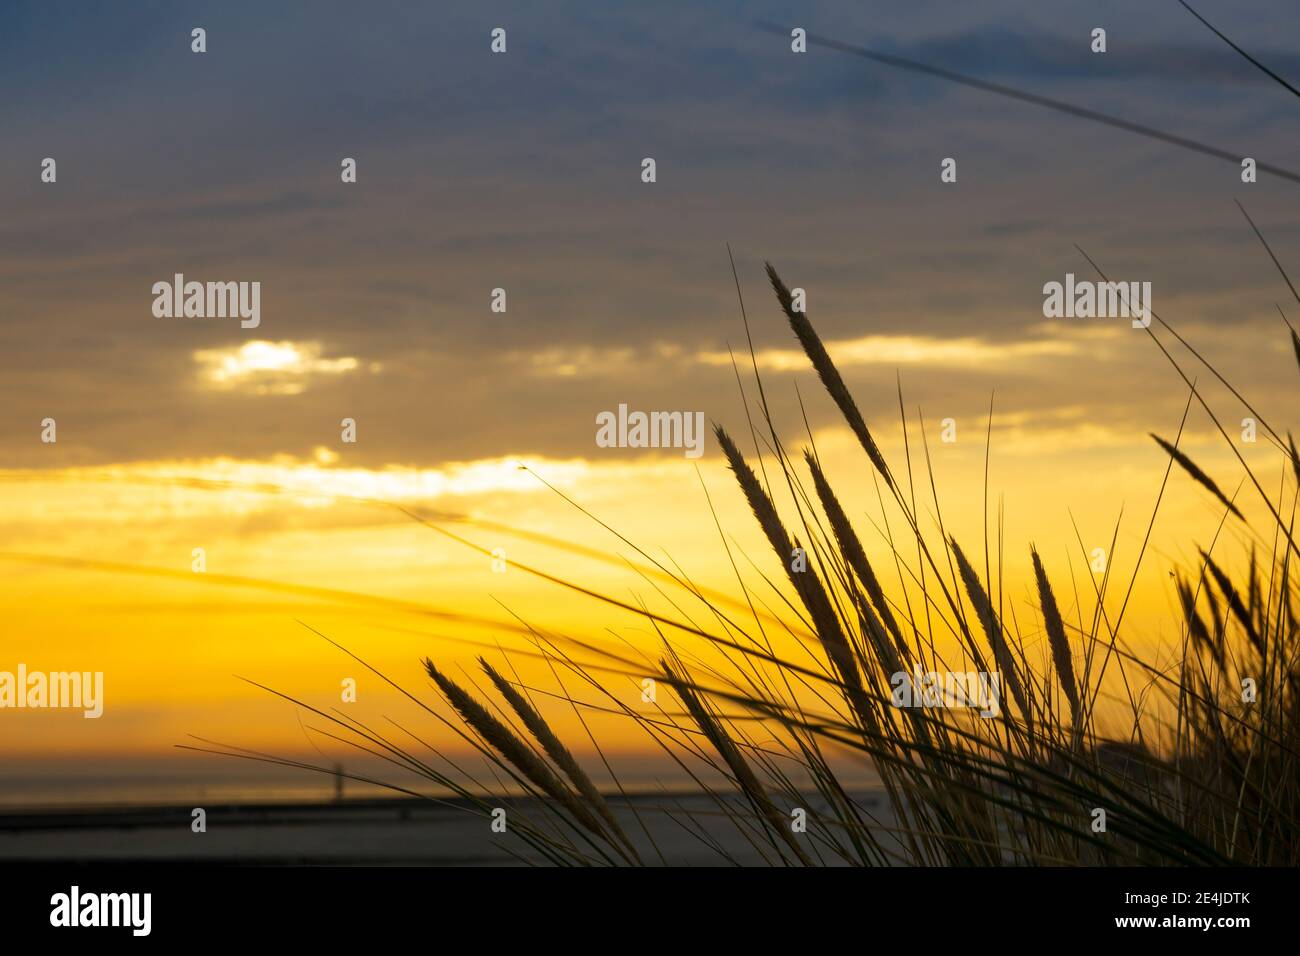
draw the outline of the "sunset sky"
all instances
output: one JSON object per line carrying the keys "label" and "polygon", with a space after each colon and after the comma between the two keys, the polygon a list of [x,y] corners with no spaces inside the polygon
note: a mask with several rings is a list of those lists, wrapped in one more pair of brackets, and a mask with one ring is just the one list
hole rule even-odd
{"label": "sunset sky", "polygon": [[[1094,276],[1077,245],[1117,279],[1151,282],[1154,307],[1278,426],[1290,427],[1296,362],[1278,306],[1295,323],[1300,308],[1233,201],[1242,202],[1287,268],[1300,273],[1300,184],[1265,174],[1243,185],[1239,165],[815,46],[800,57],[759,18],[1087,107],[1285,168],[1297,167],[1296,103],[1175,4],[920,1],[883,10],[839,4],[396,4],[317,3],[294,10],[254,3],[8,4],[0,19],[0,423],[0,669],[103,670],[107,697],[102,720],[61,712],[0,712],[0,775],[224,772],[172,748],[191,734],[313,759],[344,752],[307,735],[291,706],[237,680],[238,674],[322,706],[336,706],[342,678],[358,678],[360,713],[418,721],[415,708],[302,625],[314,626],[432,702],[418,658],[469,671],[482,642],[523,649],[517,617],[547,632],[655,651],[645,621],[526,575],[517,562],[668,614],[673,608],[637,570],[649,563],[538,478],[698,584],[739,597],[729,544],[750,586],[777,569],[710,437],[698,462],[673,449],[597,448],[596,415],[619,408],[701,411],[754,452],[729,349],[754,400],[752,371],[727,252],[732,247],[768,401],[788,448],[814,441],[874,557],[886,563],[871,470],[799,351],[762,272],[764,259],[808,293],[808,311],[896,472],[904,471],[898,380],[913,430],[924,415],[945,527],[976,552],[1004,509],[1005,591],[1027,633],[1036,628],[1024,574],[1032,541],[1066,592],[1091,548],[1108,545],[1122,511],[1116,562],[1129,575],[1168,461],[1147,433],[1174,438],[1189,392],[1146,333],[1119,319],[1044,319],[1043,283]],[[1220,514],[1211,498],[1175,473],[1126,619],[1129,639],[1154,645],[1175,636],[1170,572],[1212,539]],[[1300,10],[1284,0],[1204,0],[1203,12],[1282,76],[1300,78]],[[179,273],[196,280],[261,282],[261,326],[247,330],[234,318],[155,318],[150,287]],[[1203,412],[1192,409],[1182,443],[1231,495],[1243,475]],[[1245,412],[1181,351],[1233,436]],[[507,570],[383,503],[407,507],[487,550],[504,548]],[[1262,440],[1238,450],[1276,484],[1283,464]],[[650,746],[612,723],[601,742],[634,756]],[[556,690],[553,674],[520,656],[521,675]],[[990,396],[994,407],[987,513],[982,503]],[[591,749],[577,721],[558,715],[577,752]],[[507,29],[508,53],[490,54],[489,31]],[[1089,33],[1106,27],[1108,53],[1090,53]],[[940,183],[942,158],[957,158],[957,183]],[[207,53],[190,52],[191,28],[207,29]],[[357,183],[340,182],[342,158],[357,159]],[[40,181],[42,158],[57,160],[57,183]],[[943,418],[956,420],[957,442],[938,442]],[[641,182],[642,158],[656,159],[657,182]],[[507,290],[507,312],[488,309],[496,287]],[[357,442],[340,441],[343,418],[357,422]],[[44,418],[57,421],[57,443],[41,442]],[[191,570],[193,548],[205,549],[206,573]]]}

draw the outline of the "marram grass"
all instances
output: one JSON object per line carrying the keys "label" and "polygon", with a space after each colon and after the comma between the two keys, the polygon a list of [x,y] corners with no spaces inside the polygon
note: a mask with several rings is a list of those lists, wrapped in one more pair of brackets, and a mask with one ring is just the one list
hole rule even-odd
{"label": "marram grass", "polygon": [[[1068,625],[1038,551],[1030,549],[1041,628],[1007,623],[1000,594],[952,536],[923,532],[910,453],[904,472],[892,471],[815,329],[771,266],[767,275],[797,340],[861,446],[881,504],[902,516],[903,536],[889,532],[889,564],[920,587],[890,596],[842,505],[813,448],[805,451],[801,466],[787,453],[762,406],[772,464],[757,472],[725,428],[715,429],[719,446],[786,580],[763,573],[785,611],[759,613],[763,599],[746,589],[741,601],[722,601],[640,552],[689,600],[707,612],[677,619],[644,610],[644,619],[663,642],[657,667],[581,644],[582,650],[607,657],[600,667],[578,661],[555,639],[533,632],[538,655],[591,689],[696,779],[718,809],[708,821],[681,807],[679,824],[722,864],[731,858],[708,834],[721,813],[767,862],[780,865],[1300,865],[1300,693],[1292,527],[1299,487],[1286,488],[1266,504],[1275,526],[1253,529],[1255,540],[1275,542],[1267,557],[1251,552],[1247,580],[1234,580],[1211,547],[1176,579],[1183,650],[1173,669],[1158,667],[1129,651],[1118,620],[1101,611],[1111,574],[1092,592],[1099,612]],[[423,706],[471,744],[542,811],[516,817],[510,832],[539,860],[562,865],[672,863],[643,829],[638,837],[634,805],[599,789],[520,684],[479,660],[517,729],[427,660],[426,671],[460,720],[459,726]],[[998,717],[984,720],[968,709],[893,706],[901,683],[918,692],[917,675],[971,669],[996,672],[1004,692]],[[448,789],[486,816],[491,788],[441,771],[358,722],[314,711],[342,729],[338,738]],[[1182,471],[1214,497],[1226,521],[1248,523],[1242,511],[1176,443],[1153,436]],[[660,682],[681,708],[631,706],[611,681],[645,676]],[[843,776],[845,766],[873,766],[891,806],[887,821]],[[1107,679],[1126,688],[1129,713],[1106,734],[1097,712]],[[720,669],[685,660],[673,632],[710,642],[731,666]],[[774,626],[783,638],[812,635],[798,659],[775,652]],[[543,577],[611,606],[637,610],[619,600],[542,573]],[[1274,434],[1279,452],[1300,483],[1300,457]],[[1035,660],[1024,648],[1035,634],[1045,634],[1049,652]],[[790,514],[777,508],[772,485],[790,492]],[[707,767],[723,785],[705,783],[690,767]],[[956,646],[960,660],[945,660],[939,648]],[[565,689],[563,706],[581,706]]]}

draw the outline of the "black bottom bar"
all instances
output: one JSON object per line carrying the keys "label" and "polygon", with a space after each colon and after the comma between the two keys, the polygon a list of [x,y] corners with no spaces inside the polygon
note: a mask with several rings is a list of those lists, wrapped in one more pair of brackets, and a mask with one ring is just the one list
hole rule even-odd
{"label": "black bottom bar", "polygon": [[[775,920],[791,931],[825,943],[830,933],[879,931],[887,938],[945,943],[1016,938],[1014,934],[1042,930],[1069,941],[1131,936],[1175,940],[1197,935],[1226,943],[1260,931],[1275,933],[1295,926],[1295,870],[1025,869],[751,870],[689,869],[603,872],[499,868],[260,867],[164,864],[29,864],[0,864],[0,912],[6,940],[76,935],[79,942],[109,940],[337,942],[342,939],[424,938],[430,946],[472,933],[483,942],[510,940],[561,945],[579,935],[622,930],[634,939],[664,935],[678,919],[692,943],[737,944],[738,937],[769,932]],[[79,909],[76,920],[117,920],[118,926],[52,926],[52,918],[70,924],[74,885]],[[103,894],[149,894],[148,937],[134,935],[144,925],[144,897],[104,899]]]}

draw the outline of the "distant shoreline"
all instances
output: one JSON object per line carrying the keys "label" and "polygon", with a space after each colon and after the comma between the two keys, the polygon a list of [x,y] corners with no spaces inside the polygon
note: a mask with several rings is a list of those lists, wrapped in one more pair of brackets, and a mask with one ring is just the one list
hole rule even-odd
{"label": "distant shoreline", "polygon": [[[526,865],[544,862],[514,833],[494,833],[484,812],[466,798],[424,798],[395,796],[207,805],[204,832],[191,828],[193,804],[45,809],[0,812],[0,862],[117,863],[198,863],[220,865],[339,865],[426,866]],[[758,864],[764,862],[736,828],[733,817],[747,813],[749,808],[725,796],[721,807],[714,797],[697,790],[677,793],[654,791],[606,795],[613,812],[638,844],[644,844],[647,861],[691,865],[716,863],[717,858],[698,833],[702,831],[739,863]],[[504,805],[515,820],[554,821],[549,806],[532,797],[486,798],[489,806]],[[894,822],[883,791],[870,790],[858,798],[888,825]]]}
{"label": "distant shoreline", "polygon": [[[182,819],[188,828],[194,806],[203,806],[209,822],[218,821],[225,825],[301,824],[326,823],[342,818],[397,812],[400,816],[456,811],[473,812],[473,801],[459,796],[392,797],[346,797],[342,799],[297,800],[208,803],[201,801],[186,804],[128,805],[94,805],[75,807],[2,809],[0,813],[0,833],[108,827],[123,829],[169,826]],[[678,791],[643,791],[605,794],[610,803],[704,797],[700,789],[685,789]],[[516,795],[506,796],[483,794],[483,801],[505,800],[518,805],[537,801],[533,798]]]}

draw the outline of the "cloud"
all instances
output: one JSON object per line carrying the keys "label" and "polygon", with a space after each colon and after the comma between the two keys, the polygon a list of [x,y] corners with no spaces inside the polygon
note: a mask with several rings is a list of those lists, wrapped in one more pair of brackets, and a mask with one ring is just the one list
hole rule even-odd
{"label": "cloud", "polygon": [[[826,342],[826,348],[837,366],[884,365],[889,366],[912,365],[980,367],[988,364],[1051,356],[1070,356],[1078,353],[1081,347],[1075,342],[1053,339],[1013,342],[989,342],[973,337],[950,338],[898,335],[869,335],[854,339]],[[757,352],[755,358],[760,370],[781,371],[804,371],[810,366],[807,356],[800,349],[768,349]],[[703,364],[730,366],[733,356],[726,352],[706,351],[698,354],[695,359]]]}
{"label": "cloud", "polygon": [[218,390],[235,390],[262,395],[296,395],[305,391],[313,377],[340,375],[356,371],[362,365],[357,358],[349,356],[328,359],[320,357],[322,346],[316,342],[269,341],[254,340],[237,347],[197,350],[193,352],[194,361],[199,365],[199,380],[203,387]]}
{"label": "cloud", "polygon": [[[14,465],[42,467],[179,457],[301,455],[335,439],[344,414],[361,422],[362,441],[340,450],[350,463],[428,465],[522,451],[563,457],[588,453],[594,413],[606,407],[693,408],[724,421],[740,411],[726,347],[749,357],[724,243],[732,243],[755,346],[767,370],[807,367],[762,276],[764,258],[811,295],[810,314],[864,406],[889,402],[901,366],[909,399],[959,415],[997,389],[1000,407],[1051,408],[1086,390],[1098,419],[1151,428],[1181,413],[1184,395],[1145,336],[1102,342],[1103,326],[1039,331],[1042,283],[1087,268],[1075,244],[1122,277],[1152,281],[1161,315],[1226,331],[1214,354],[1221,369],[1249,374],[1260,405],[1291,382],[1274,300],[1289,294],[1231,201],[1241,189],[1237,166],[821,49],[800,57],[750,20],[780,13],[721,4],[692,11],[692,29],[645,9],[584,1],[545,11],[520,3],[508,16],[510,54],[492,57],[481,19],[412,4],[359,23],[340,3],[319,12],[226,3],[208,12],[209,54],[189,53],[187,14],[168,10],[72,17],[73,5],[12,4],[0,33],[0,76],[15,92],[0,107],[9,149],[0,152],[7,215],[0,231],[0,436]],[[1177,7],[1162,19],[1117,3],[1104,13],[1112,52],[1087,53],[1091,9],[992,0],[986,5],[902,6],[880,16],[842,4],[809,5],[808,29],[982,76],[1026,75],[1011,84],[1216,142],[1233,139],[1262,159],[1287,155],[1292,136],[1283,107],[1251,85],[1201,82],[1080,82],[1070,71],[1128,75],[1155,43],[1216,51],[1215,39]],[[151,282],[178,272],[262,282],[264,355],[219,324],[156,321],[149,312]],[[1262,178],[1241,194],[1284,264],[1296,261],[1300,232],[1284,214],[1295,188]],[[1280,71],[1290,67],[1270,54],[1295,8],[1274,1],[1221,26]],[[57,416],[60,444],[40,444],[35,423]],[[959,158],[959,182],[940,186],[938,159]],[[58,156],[58,185],[40,183],[36,162]],[[509,289],[509,315],[489,313],[489,290]],[[640,183],[639,160],[658,157],[659,183]],[[340,182],[340,157],[358,158],[359,182]],[[181,137],[158,117],[203,117]],[[836,410],[809,402],[814,428]]]}
{"label": "cloud", "polygon": [[570,347],[551,347],[529,352],[511,352],[506,357],[507,362],[525,365],[533,375],[545,378],[622,378],[642,372],[650,365],[679,360],[683,350],[679,345],[660,341],[645,349],[624,348]]}

